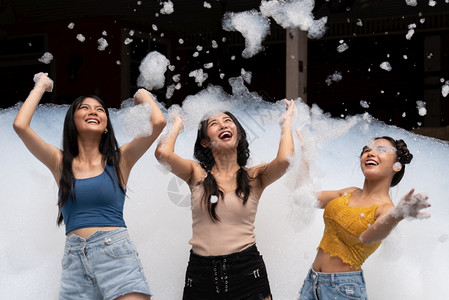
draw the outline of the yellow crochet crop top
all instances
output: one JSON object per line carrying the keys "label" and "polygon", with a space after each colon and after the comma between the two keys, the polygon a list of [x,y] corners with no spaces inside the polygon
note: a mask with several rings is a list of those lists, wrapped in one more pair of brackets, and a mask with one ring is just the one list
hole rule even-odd
{"label": "yellow crochet crop top", "polygon": [[350,193],[331,200],[325,208],[323,216],[325,225],[323,237],[318,247],[332,256],[339,257],[343,262],[348,264],[357,270],[360,270],[363,263],[380,245],[381,241],[371,244],[365,244],[360,241],[359,237],[375,220],[375,215],[378,205],[366,207],[348,207],[349,199],[352,193]]}

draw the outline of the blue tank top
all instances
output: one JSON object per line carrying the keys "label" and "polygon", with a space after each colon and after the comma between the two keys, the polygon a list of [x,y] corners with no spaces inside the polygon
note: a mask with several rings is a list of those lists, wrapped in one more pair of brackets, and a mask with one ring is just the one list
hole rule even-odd
{"label": "blue tank top", "polygon": [[107,165],[104,172],[99,175],[94,177],[83,179],[75,179],[75,199],[69,195],[68,199],[61,210],[66,228],[66,234],[77,229],[89,227],[126,227],[123,217],[123,210],[125,198],[125,194],[121,187],[115,175],[113,165]]}

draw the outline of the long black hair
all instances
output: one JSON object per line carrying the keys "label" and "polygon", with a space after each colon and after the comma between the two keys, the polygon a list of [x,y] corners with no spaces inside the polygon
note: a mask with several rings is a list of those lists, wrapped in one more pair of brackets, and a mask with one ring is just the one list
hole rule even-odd
{"label": "long black hair", "polygon": [[408,148],[406,143],[402,139],[396,140],[388,136],[384,136],[380,137],[377,137],[373,139],[375,140],[384,139],[388,141],[395,147],[396,151],[396,161],[400,163],[401,163],[402,167],[398,172],[396,172],[392,179],[390,186],[391,187],[393,187],[397,185],[402,179],[404,175],[405,171],[405,165],[410,163],[413,157]]}
{"label": "long black hair", "polygon": [[[211,170],[215,162],[211,149],[208,147],[204,147],[202,143],[205,140],[210,140],[207,134],[208,122],[208,118],[200,122],[198,130],[197,137],[194,147],[194,157],[198,160],[202,167],[207,173],[207,175],[202,182],[198,183],[203,185],[204,191],[202,198],[202,202],[207,209],[210,217],[214,222],[221,221],[215,211],[216,206],[218,202],[212,203],[210,200],[213,195],[218,197],[218,199],[223,198],[223,192],[219,187],[214,177],[211,173]],[[250,177],[245,167],[250,156],[249,145],[245,130],[237,119],[232,113],[225,111],[223,113],[229,116],[235,124],[237,128],[237,138],[238,142],[237,149],[237,162],[240,167],[237,173],[237,179],[236,177],[237,187],[235,192],[238,197],[242,199],[244,205],[245,205],[251,192]]]}
{"label": "long black hair", "polygon": [[[107,131],[102,136],[99,145],[99,150],[102,155],[102,162],[105,167],[108,164],[114,166],[114,170],[123,192],[124,192],[124,183],[120,168],[119,162],[121,156],[119,148],[109,116],[109,112],[103,101],[98,97],[94,95],[92,96],[79,96],[70,106],[65,117],[63,131],[63,149],[61,177],[59,183],[58,211],[57,224],[61,226],[63,219],[61,209],[67,201],[70,195],[74,200],[75,196],[75,183],[72,166],[73,159],[79,154],[78,141],[78,132],[74,120],[74,114],[86,98],[92,98],[98,101],[104,108],[107,118]],[[112,175],[105,169],[105,170],[112,180]]]}

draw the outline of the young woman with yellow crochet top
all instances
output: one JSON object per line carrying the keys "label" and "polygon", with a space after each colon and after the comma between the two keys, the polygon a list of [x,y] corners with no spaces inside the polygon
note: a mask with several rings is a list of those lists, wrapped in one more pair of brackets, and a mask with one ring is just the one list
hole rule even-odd
{"label": "young woman with yellow crochet top", "polygon": [[409,151],[406,144],[403,140],[395,140],[390,137],[380,137],[374,139],[371,144],[363,148],[360,158],[361,169],[365,177],[363,189],[353,187],[332,191],[323,191],[318,194],[318,204],[320,208],[324,208],[324,219],[325,227],[323,236],[318,248],[316,257],[307,275],[301,290],[299,300],[352,299],[367,299],[366,287],[361,267],[365,260],[380,246],[381,242],[401,220],[407,217],[418,218],[425,218],[430,217],[429,213],[420,212],[430,206],[425,195],[415,194],[413,189],[400,200],[396,207],[389,196],[389,188],[399,184],[404,174],[406,164],[410,163],[413,156]]}

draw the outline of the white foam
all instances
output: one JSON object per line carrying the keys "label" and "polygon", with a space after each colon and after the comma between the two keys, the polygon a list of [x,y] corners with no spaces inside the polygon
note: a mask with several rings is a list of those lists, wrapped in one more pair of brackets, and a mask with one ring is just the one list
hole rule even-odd
{"label": "white foam", "polygon": [[312,11],[314,7],[314,0],[293,0],[288,2],[280,0],[272,0],[268,1],[262,0],[260,7],[260,11],[264,16],[273,18],[276,22],[284,28],[288,29],[298,28],[304,31],[308,31],[312,26],[313,28],[312,34],[308,37],[316,38],[321,37],[325,30],[325,25],[327,21],[327,17],[324,17],[319,20],[315,20]]}
{"label": "white foam", "polygon": [[152,131],[152,126],[149,120],[151,113],[151,107],[148,103],[144,103],[139,105],[133,105],[133,99],[128,99],[122,103],[122,106],[120,110],[111,110],[110,114],[116,114],[117,121],[118,125],[122,128],[122,133],[127,136],[132,138],[138,136],[147,136],[151,135]]}
{"label": "white foam", "polygon": [[360,102],[360,106],[364,108],[369,108],[369,103],[367,101],[361,100]]}
{"label": "white foam", "polygon": [[416,101],[417,106],[416,107],[418,110],[418,114],[421,116],[425,116],[427,113],[426,107],[426,103],[423,101]]}
{"label": "white foam", "polygon": [[337,71],[332,74],[327,76],[327,77],[325,81],[328,86],[329,86],[333,83],[331,82],[338,82],[342,80],[342,76],[341,72],[337,72]]}
{"label": "white foam", "polygon": [[380,68],[387,71],[391,71],[392,69],[392,68],[389,62],[387,61],[385,61],[380,64]]}
{"label": "white foam", "polygon": [[[367,114],[340,119],[332,119],[317,106],[309,107],[296,99],[298,113],[293,128],[299,128],[305,141],[303,150],[295,136],[296,153],[290,171],[266,189],[260,201],[256,223],[257,244],[267,266],[273,296],[277,299],[295,299],[314,257],[323,232],[322,211],[315,208],[314,192],[319,189],[337,189],[364,184],[359,164],[359,153],[369,137],[387,135],[405,140],[414,156],[401,183],[390,191],[394,203],[413,187],[419,192],[428,192],[432,216],[429,220],[403,221],[364,265],[368,296],[373,299],[439,299],[447,293],[444,283],[449,274],[449,219],[449,204],[446,200],[449,156],[449,143],[425,137],[379,122]],[[0,288],[5,299],[56,299],[64,241],[64,229],[55,227],[57,187],[50,172],[32,156],[14,133],[11,125],[19,106],[0,110],[0,155],[3,159],[0,178],[3,178],[0,201],[4,213],[0,221],[0,239]],[[142,264],[154,296],[163,299],[181,299],[190,247],[188,241],[191,236],[191,216],[187,186],[172,174],[161,170],[153,155],[154,145],[136,164],[129,179],[124,213],[129,232],[137,247]],[[233,94],[228,94],[219,86],[209,86],[197,94],[186,97],[181,111],[185,119],[185,130],[178,138],[175,151],[181,156],[192,159],[193,146],[199,122],[208,110],[233,112],[247,131],[251,154],[250,166],[269,161],[275,157],[280,136],[279,121],[286,107],[282,102],[266,103],[256,94],[245,87],[242,78],[231,79]],[[63,118],[68,106],[40,105],[32,121],[32,128],[48,142],[57,146],[61,144]],[[131,139],[120,124],[117,111],[110,114],[120,145]],[[305,176],[303,160],[308,161],[311,177]],[[33,250],[23,246],[25,241]]]}
{"label": "white foam", "polygon": [[137,80],[137,85],[140,87],[144,87],[149,90],[158,89],[162,88],[165,84],[165,73],[170,62],[164,55],[156,51],[151,51],[153,52],[148,53],[142,61],[139,67],[140,74]]}
{"label": "white foam", "polygon": [[443,97],[447,97],[447,96],[449,93],[449,82],[446,82],[446,83],[442,85],[441,90],[442,95]]}
{"label": "white foam", "polygon": [[160,3],[160,4],[164,6],[160,9],[160,13],[163,14],[172,14],[174,11],[174,3],[169,0],[168,1]]}
{"label": "white foam", "polygon": [[98,45],[97,49],[100,51],[104,51],[108,45],[108,44],[107,40],[103,38],[99,38],[97,41]]}
{"label": "white foam", "polygon": [[349,46],[344,42],[342,43],[338,46],[337,45],[337,50],[340,54],[341,53],[347,50],[348,48],[349,50]]}
{"label": "white foam", "polygon": [[198,86],[201,87],[205,80],[208,78],[208,74],[203,71],[203,69],[196,69],[198,70],[194,70],[189,73],[189,77],[193,77]]}
{"label": "white foam", "polygon": [[53,55],[49,52],[45,52],[38,60],[40,62],[46,64],[50,64],[53,59]]}
{"label": "white foam", "polygon": [[269,27],[270,23],[268,19],[258,12],[254,10],[237,13],[226,12],[222,20],[222,26],[225,31],[239,31],[245,39],[245,48],[242,53],[242,57],[249,58],[263,50],[262,42],[269,33]]}
{"label": "white foam", "polygon": [[79,34],[78,33],[76,37],[78,41],[83,42],[84,42],[86,38],[83,36],[85,35]]}
{"label": "white foam", "polygon": [[246,71],[245,69],[241,68],[241,76],[246,83],[250,84],[251,82],[252,76],[252,72],[250,71]]}

